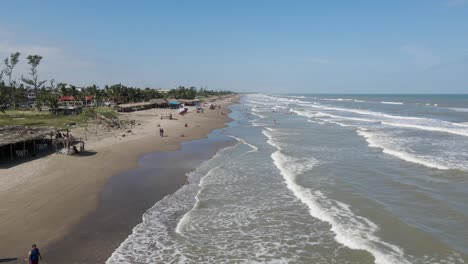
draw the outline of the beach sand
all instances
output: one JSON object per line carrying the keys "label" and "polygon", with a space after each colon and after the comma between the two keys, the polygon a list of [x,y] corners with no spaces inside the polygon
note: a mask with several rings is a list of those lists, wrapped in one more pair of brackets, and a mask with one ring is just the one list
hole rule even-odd
{"label": "beach sand", "polygon": [[[131,132],[117,130],[103,131],[99,128],[96,136],[92,128],[87,128],[86,155],[68,156],[60,154],[53,154],[14,166],[0,171],[0,259],[18,258],[18,263],[22,262],[31,246],[34,242],[42,248],[55,247],[70,234],[76,234],[76,227],[87,221],[86,217],[99,211],[99,204],[103,189],[112,176],[137,167],[139,158],[146,153],[177,150],[181,142],[203,138],[212,130],[223,127],[229,120],[227,106],[238,100],[238,96],[216,101],[223,106],[218,110],[207,110],[203,113],[196,113],[192,107],[184,117],[176,114],[175,110],[163,109],[154,109],[124,114],[124,118],[137,121]],[[141,202],[142,206],[128,213],[133,219],[141,219],[141,211],[145,206],[150,207],[154,202],[179,188],[184,181],[185,171],[182,164],[178,178],[162,173],[156,189],[149,199]],[[161,120],[160,115],[165,112],[172,112],[176,120]],[[72,130],[74,137],[84,137],[84,128]],[[164,128],[166,136],[160,138],[158,125]],[[112,247],[117,246],[122,241],[112,241]],[[107,201],[106,206],[114,206],[111,201]],[[125,189],[125,184],[117,188]],[[115,237],[120,239],[125,233]],[[133,221],[126,226],[134,225]],[[76,239],[81,235],[78,231]],[[93,223],[86,225],[91,228]],[[113,192],[108,188],[107,192]],[[87,241],[81,241],[84,245]]]}

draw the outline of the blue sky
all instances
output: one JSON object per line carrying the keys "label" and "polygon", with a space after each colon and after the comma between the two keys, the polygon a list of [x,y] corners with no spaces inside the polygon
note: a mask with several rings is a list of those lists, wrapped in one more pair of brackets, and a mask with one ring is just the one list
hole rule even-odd
{"label": "blue sky", "polygon": [[213,89],[227,89],[238,91],[315,93],[468,93],[468,0],[331,1],[241,1],[24,1],[2,1],[0,20],[0,59],[17,50],[23,53],[23,61],[16,74],[26,73],[25,56],[34,53],[45,57],[39,70],[43,77],[80,85],[122,83],[129,85],[170,88],[180,85],[206,86]]}

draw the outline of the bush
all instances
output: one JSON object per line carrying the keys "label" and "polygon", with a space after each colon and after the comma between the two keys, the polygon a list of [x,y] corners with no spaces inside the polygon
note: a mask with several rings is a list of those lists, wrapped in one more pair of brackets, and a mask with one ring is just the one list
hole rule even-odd
{"label": "bush", "polygon": [[92,107],[90,107],[83,110],[82,115],[86,116],[88,118],[95,118],[96,116],[96,112],[97,114],[96,108]]}

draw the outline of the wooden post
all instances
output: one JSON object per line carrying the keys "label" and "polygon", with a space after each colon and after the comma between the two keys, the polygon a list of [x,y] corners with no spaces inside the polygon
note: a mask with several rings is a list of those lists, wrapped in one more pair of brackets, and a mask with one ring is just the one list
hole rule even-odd
{"label": "wooden post", "polygon": [[33,153],[36,153],[35,146],[35,138],[33,141]]}

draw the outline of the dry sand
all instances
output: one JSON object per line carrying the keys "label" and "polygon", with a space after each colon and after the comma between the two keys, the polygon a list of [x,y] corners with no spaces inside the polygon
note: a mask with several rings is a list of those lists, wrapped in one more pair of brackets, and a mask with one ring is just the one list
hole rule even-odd
{"label": "dry sand", "polygon": [[[214,129],[223,127],[229,119],[227,106],[239,99],[235,96],[217,102],[224,106],[219,110],[212,110],[206,109],[204,113],[196,113],[193,108],[189,108],[189,113],[183,116],[178,115],[175,110],[163,109],[155,109],[123,114],[128,120],[136,120],[136,125],[131,132],[114,130],[106,132],[98,130],[97,136],[94,127],[89,128],[87,132],[88,139],[86,143],[87,154],[79,156],[68,156],[60,154],[54,154],[5,169],[0,170],[0,259],[15,258],[23,259],[31,244],[35,243],[44,247],[64,237],[80,220],[97,208],[101,190],[111,176],[137,166],[138,158],[148,152],[175,150],[180,146],[179,142],[202,138]],[[160,120],[162,112],[172,112],[174,117],[179,120]],[[84,137],[84,128],[72,130],[72,134],[76,137]],[[158,125],[164,128],[167,136],[160,138]],[[120,135],[125,132],[125,138]]]}

